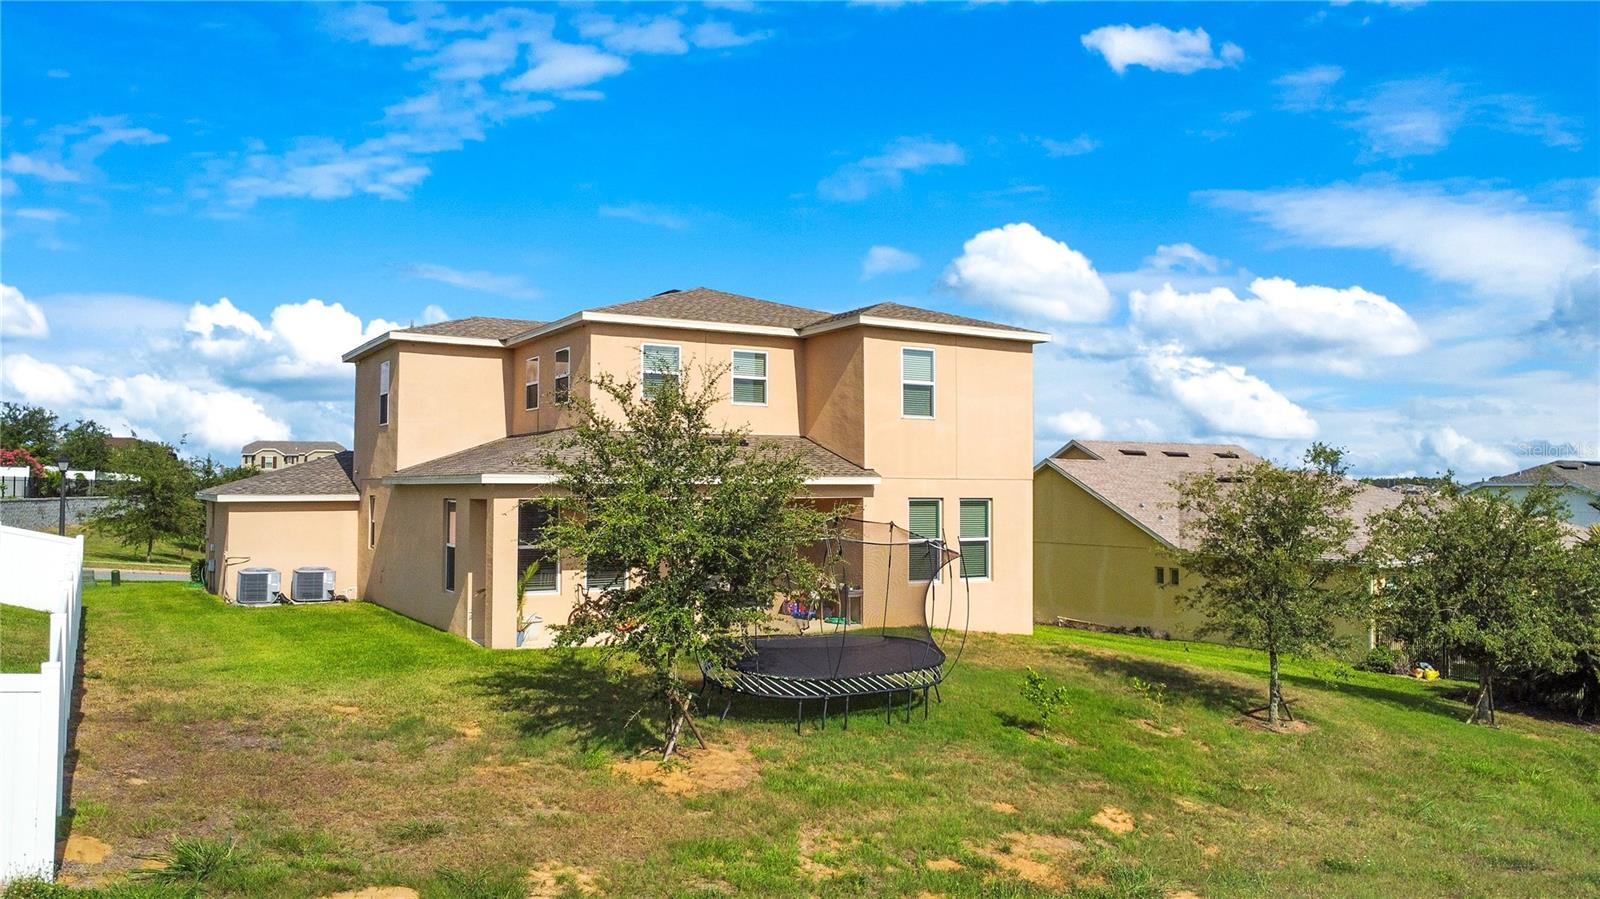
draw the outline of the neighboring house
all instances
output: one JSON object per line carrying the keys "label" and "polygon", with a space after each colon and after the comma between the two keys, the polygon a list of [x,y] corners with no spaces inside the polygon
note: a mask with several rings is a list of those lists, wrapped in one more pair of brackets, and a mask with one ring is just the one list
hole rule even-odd
{"label": "neighboring house", "polygon": [[[835,315],[697,287],[575,313],[551,322],[475,317],[388,332],[345,354],[357,369],[354,452],[228,484],[205,495],[214,589],[231,597],[239,567],[265,564],[283,571],[320,564],[337,569],[338,588],[491,647],[515,646],[517,573],[537,559],[543,564],[525,611],[555,625],[566,621],[578,590],[615,574],[581,560],[544,558],[537,547],[555,474],[536,463],[537,452],[560,441],[572,418],[561,402],[568,395],[599,400],[588,380],[601,372],[648,381],[707,364],[726,367],[715,419],[799,452],[810,463],[809,500],[855,506],[860,517],[896,522],[960,547],[967,559],[974,630],[1025,632],[1032,627],[1032,349],[1046,334],[887,302]],[[902,560],[899,576],[913,582],[929,573]]]}
{"label": "neighboring house", "polygon": [[255,441],[243,446],[241,454],[241,465],[269,471],[329,457],[346,451],[341,444],[331,441]]}
{"label": "neighboring house", "polygon": [[[1036,466],[1034,478],[1034,600],[1036,620],[1132,629],[1141,628],[1179,638],[1192,638],[1204,620],[1202,613],[1179,605],[1178,594],[1195,585],[1176,559],[1176,549],[1185,545],[1175,482],[1192,475],[1247,466],[1261,460],[1237,444],[1154,443],[1074,440]],[[1398,505],[1405,497],[1396,491],[1364,485],[1351,509],[1359,528],[1352,550],[1364,542],[1359,524],[1373,513]]]}
{"label": "neighboring house", "polygon": [[1600,461],[1580,460],[1559,460],[1532,467],[1510,474],[1492,478],[1469,485],[1470,490],[1491,489],[1501,491],[1519,500],[1534,486],[1542,482],[1556,490],[1566,506],[1568,523],[1580,529],[1586,529],[1600,524]]}

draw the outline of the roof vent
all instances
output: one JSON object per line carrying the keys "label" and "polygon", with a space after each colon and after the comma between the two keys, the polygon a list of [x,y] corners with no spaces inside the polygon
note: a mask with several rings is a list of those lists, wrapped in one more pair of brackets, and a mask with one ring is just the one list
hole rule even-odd
{"label": "roof vent", "polygon": [[1235,459],[1239,458],[1238,454],[1230,451],[1214,452],[1214,454],[1217,458],[1230,459]]}
{"label": "roof vent", "polygon": [[1576,462],[1570,462],[1563,461],[1555,463],[1556,467],[1566,470],[1579,470],[1583,467],[1584,463]]}
{"label": "roof vent", "polygon": [[1119,452],[1124,455],[1142,457],[1147,455],[1146,450],[1134,449],[1120,449]]}
{"label": "roof vent", "polygon": [[657,297],[681,292],[681,290],[676,288],[664,290],[652,295],[653,297]]}
{"label": "roof vent", "polygon": [[1190,454],[1185,451],[1170,451],[1163,451],[1163,455],[1170,457],[1175,457],[1188,458]]}

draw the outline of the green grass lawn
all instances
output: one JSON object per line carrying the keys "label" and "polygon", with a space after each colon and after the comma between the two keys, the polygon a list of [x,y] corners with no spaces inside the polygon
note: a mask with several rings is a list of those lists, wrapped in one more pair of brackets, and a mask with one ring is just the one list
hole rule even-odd
{"label": "green grass lawn", "polygon": [[48,659],[50,620],[48,613],[0,603],[0,673],[13,672],[37,672],[40,664]]}
{"label": "green grass lawn", "polygon": [[157,541],[149,561],[145,560],[144,546],[132,547],[123,544],[113,537],[96,531],[91,527],[69,527],[69,534],[75,535],[82,532],[85,536],[85,567],[110,567],[128,569],[178,569],[187,571],[192,561],[199,557],[197,553],[167,541]]}
{"label": "green grass lawn", "polygon": [[[1305,729],[1271,734],[1240,714],[1262,694],[1263,659],[1242,650],[1050,629],[1030,638],[974,637],[927,720],[885,722],[881,709],[857,709],[845,733],[837,717],[821,732],[813,714],[797,737],[792,705],[737,704],[727,722],[701,722],[712,745],[664,773],[637,755],[652,739],[629,715],[640,704],[636,684],[592,653],[489,652],[367,604],[240,609],[180,584],[97,586],[87,593],[85,684],[70,805],[70,847],[106,850],[102,863],[67,862],[66,877],[122,895],[179,895],[187,886],[127,878],[124,871],[186,839],[179,872],[200,872],[203,895],[313,897],[374,885],[409,885],[429,897],[580,895],[585,887],[623,896],[1131,896],[1600,896],[1600,732],[1512,713],[1498,730],[1462,725],[1461,685],[1355,673],[1346,680],[1291,663],[1286,686]],[[1068,688],[1069,709],[1053,733],[1036,734],[1017,688],[1028,665]]]}

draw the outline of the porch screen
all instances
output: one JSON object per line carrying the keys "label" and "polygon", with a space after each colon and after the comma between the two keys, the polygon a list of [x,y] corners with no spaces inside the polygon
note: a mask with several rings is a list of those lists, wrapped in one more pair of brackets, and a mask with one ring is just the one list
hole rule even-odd
{"label": "porch screen", "polygon": [[517,554],[518,562],[517,575],[519,579],[528,566],[538,561],[540,568],[528,587],[531,592],[555,592],[558,588],[559,572],[558,561],[553,554],[540,545],[546,525],[553,520],[553,511],[546,504],[531,501],[520,503],[518,513]]}

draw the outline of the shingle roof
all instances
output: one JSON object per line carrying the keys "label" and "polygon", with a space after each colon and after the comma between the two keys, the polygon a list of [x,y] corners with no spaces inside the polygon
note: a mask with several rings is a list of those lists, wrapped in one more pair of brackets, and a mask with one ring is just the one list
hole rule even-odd
{"label": "shingle roof", "polygon": [[968,327],[977,327],[1031,333],[1030,329],[890,302],[884,302],[827,316],[808,324],[819,325],[844,320],[858,315],[901,320],[905,321]]}
{"label": "shingle roof", "polygon": [[1573,486],[1600,495],[1600,461],[1580,460],[1556,460],[1506,475],[1488,479],[1473,486],[1490,487],[1528,486],[1544,481],[1554,486]]}
{"label": "shingle roof", "polygon": [[[539,462],[538,455],[553,450],[567,460],[579,458],[578,451],[567,446],[570,430],[560,430],[499,439],[402,469],[390,476],[397,479],[474,477],[480,475],[551,475],[557,472]],[[751,435],[749,443],[770,442],[785,451],[801,453],[813,478],[854,477],[877,477],[876,472],[857,466],[846,459],[806,438],[789,435]]]}
{"label": "shingle roof", "polygon": [[[1148,443],[1111,441],[1075,441],[1062,451],[1074,445],[1087,448],[1101,459],[1049,458],[1045,463],[1168,545],[1179,547],[1188,546],[1182,532],[1182,519],[1177,507],[1178,491],[1174,483],[1190,475],[1241,468],[1261,461],[1259,457],[1241,447],[1225,444]],[[1358,529],[1349,549],[1357,549],[1366,542],[1363,524],[1371,514],[1396,506],[1405,499],[1399,492],[1362,484],[1352,501],[1351,515]],[[1233,452],[1238,458],[1219,458],[1218,452]],[[1123,450],[1144,451],[1144,455],[1128,455]],[[1186,456],[1170,455],[1179,452],[1188,452]]]}
{"label": "shingle roof", "polygon": [[331,450],[335,452],[341,452],[345,449],[341,444],[331,441],[284,441],[262,440],[246,444],[242,449],[242,454],[248,455],[264,449],[270,448],[288,454],[299,454],[317,450]]}
{"label": "shingle roof", "polygon": [[203,492],[202,496],[341,496],[358,494],[352,475],[353,452],[341,451],[335,455],[279,469],[220,485]]}
{"label": "shingle roof", "polygon": [[473,316],[403,329],[396,333],[423,334],[439,336],[477,338],[505,340],[538,326],[543,323],[535,320]]}
{"label": "shingle roof", "polygon": [[797,329],[828,316],[825,312],[739,295],[702,287],[692,289],[668,291],[643,299],[597,307],[589,311],[604,313]]}

